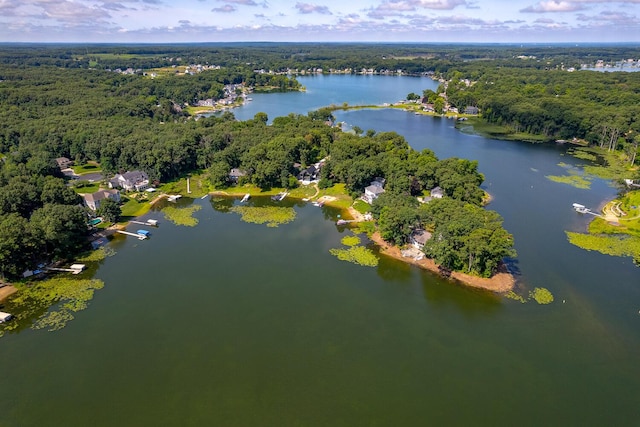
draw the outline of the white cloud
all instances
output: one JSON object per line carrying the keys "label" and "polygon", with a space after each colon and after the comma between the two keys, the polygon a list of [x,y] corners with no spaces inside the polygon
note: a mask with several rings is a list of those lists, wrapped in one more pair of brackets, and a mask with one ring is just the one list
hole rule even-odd
{"label": "white cloud", "polygon": [[237,9],[236,7],[230,4],[225,4],[224,6],[212,9],[212,12],[225,13],[231,13],[236,11]]}
{"label": "white cloud", "polygon": [[585,6],[577,2],[573,1],[558,1],[552,0],[550,1],[544,1],[539,3],[535,5],[530,6],[521,10],[521,12],[530,13],[536,13],[559,12],[570,12],[577,11],[585,9]]}
{"label": "white cloud", "polygon": [[303,14],[307,14],[316,13],[330,15],[332,14],[327,6],[323,6],[307,3],[302,3],[298,2],[295,6],[299,13]]}
{"label": "white cloud", "polygon": [[530,13],[564,12],[573,12],[587,9],[591,5],[619,4],[623,5],[640,4],[640,0],[551,0],[549,1],[543,1],[520,10],[521,12]]}

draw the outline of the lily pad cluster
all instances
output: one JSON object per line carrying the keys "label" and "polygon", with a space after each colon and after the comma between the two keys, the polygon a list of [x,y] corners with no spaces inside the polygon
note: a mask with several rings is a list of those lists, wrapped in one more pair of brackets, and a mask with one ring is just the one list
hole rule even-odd
{"label": "lily pad cluster", "polygon": [[291,207],[259,206],[261,207],[251,206],[232,206],[229,211],[240,214],[242,221],[249,223],[262,224],[266,224],[267,227],[278,227],[279,225],[291,222],[296,218],[296,211]]}
{"label": "lily pad cluster", "polygon": [[379,261],[378,258],[372,250],[360,245],[360,238],[356,235],[344,236],[340,242],[344,245],[349,247],[345,248],[335,249],[330,249],[330,253],[335,256],[340,260],[347,261],[358,265],[376,267]]}
{"label": "lily pad cluster", "polygon": [[202,209],[202,205],[192,205],[190,206],[182,207],[168,206],[164,207],[162,211],[166,218],[177,225],[190,226],[192,227],[198,225],[198,220],[192,215],[198,210]]}

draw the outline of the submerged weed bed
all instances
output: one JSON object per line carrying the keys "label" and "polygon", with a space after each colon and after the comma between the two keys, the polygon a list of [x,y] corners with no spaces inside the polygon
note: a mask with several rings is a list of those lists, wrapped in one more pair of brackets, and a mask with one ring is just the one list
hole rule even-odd
{"label": "submerged weed bed", "polygon": [[274,227],[291,222],[296,219],[296,213],[294,209],[290,207],[285,207],[265,206],[261,207],[247,206],[233,206],[228,210],[240,214],[242,221],[257,224],[266,224],[267,227]]}
{"label": "submerged weed bed", "polygon": [[195,226],[198,224],[198,220],[192,215],[197,211],[203,208],[201,205],[192,205],[185,207],[167,206],[162,209],[163,214],[165,215],[166,219],[178,225],[189,226]]}
{"label": "submerged weed bed", "polygon": [[341,238],[341,243],[348,248],[339,248],[330,249],[330,253],[335,256],[340,260],[350,262],[358,265],[374,267],[378,265],[379,259],[372,250],[360,245],[361,241],[360,237],[356,235],[349,235]]}
{"label": "submerged weed bed", "polygon": [[572,175],[558,176],[546,176],[546,178],[554,182],[566,184],[570,185],[576,188],[583,189],[589,189],[591,185],[591,181],[583,176],[571,174]]}
{"label": "submerged weed bed", "polygon": [[24,326],[26,322],[31,322],[31,329],[46,329],[51,332],[64,328],[68,322],[74,319],[73,313],[86,309],[89,302],[94,296],[94,291],[104,287],[104,282],[97,279],[80,279],[68,277],[63,275],[36,282],[18,285],[19,291],[8,302],[15,319],[3,326],[3,330],[0,330],[0,336],[6,331],[10,331]]}

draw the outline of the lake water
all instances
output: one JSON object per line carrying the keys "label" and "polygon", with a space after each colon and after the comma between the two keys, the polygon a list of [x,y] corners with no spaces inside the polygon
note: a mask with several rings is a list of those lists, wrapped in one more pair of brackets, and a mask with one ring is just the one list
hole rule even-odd
{"label": "lake water", "polygon": [[[565,155],[562,147],[495,141],[457,131],[452,121],[389,110],[338,112],[338,119],[365,129],[403,133],[415,149],[431,148],[440,158],[454,156],[476,159],[486,178],[484,186],[495,198],[489,207],[504,216],[506,228],[514,235],[519,258],[511,266],[519,272],[519,287],[547,287],[556,297],[551,305],[524,304],[453,284],[392,259],[382,258],[377,269],[341,262],[328,253],[348,232],[334,226],[336,212],[285,200],[298,211],[296,221],[276,228],[243,223],[236,214],[225,212],[225,203],[204,199],[180,201],[202,205],[196,228],[173,226],[157,211],[148,216],[162,221],[148,242],[121,237],[112,244],[118,254],[105,260],[97,274],[106,285],[77,317],[59,332],[25,331],[0,338],[2,385],[0,392],[0,426],[152,426],[425,425],[594,425],[637,425],[640,402],[640,271],[630,260],[584,251],[568,244],[564,231],[583,231],[589,219],[572,211],[573,201],[595,208],[617,193],[604,181],[595,179],[589,191],[549,181],[545,175],[561,175],[582,162]],[[263,110],[273,119],[288,109],[300,113],[331,103],[390,103],[435,84],[427,79],[387,77],[319,76],[299,79],[310,90],[305,94],[255,95],[251,104],[233,112],[246,119]],[[370,98],[376,93],[390,93],[386,99]]]}

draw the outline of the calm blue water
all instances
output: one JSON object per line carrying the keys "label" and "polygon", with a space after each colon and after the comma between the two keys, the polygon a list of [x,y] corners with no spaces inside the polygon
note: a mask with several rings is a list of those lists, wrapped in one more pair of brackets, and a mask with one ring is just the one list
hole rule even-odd
{"label": "calm blue water", "polygon": [[426,77],[401,77],[370,75],[361,76],[353,75],[315,75],[298,77],[298,81],[306,88],[306,92],[294,92],[275,94],[252,94],[253,101],[248,103],[241,107],[231,110],[238,120],[252,119],[257,112],[267,112],[270,120],[279,116],[285,116],[291,113],[304,114],[332,104],[341,105],[346,102],[352,105],[379,105],[385,103],[391,103],[406,99],[407,94],[413,92],[421,95],[423,90],[428,89],[435,90],[438,86],[438,82]]}
{"label": "calm blue water", "polygon": [[[275,228],[243,223],[236,214],[226,212],[227,201],[183,199],[180,203],[201,205],[197,227],[175,227],[157,211],[148,216],[162,220],[149,242],[119,237],[113,244],[118,254],[105,260],[96,275],[106,283],[83,312],[58,333],[27,330],[0,338],[2,385],[0,389],[0,426],[141,426],[163,426],[414,425],[637,426],[640,403],[640,300],[639,271],[629,260],[587,252],[568,244],[564,232],[585,230],[588,219],[570,209],[575,200],[594,208],[615,195],[615,189],[597,178],[589,191],[549,181],[545,176],[566,174],[566,167],[582,162],[564,155],[563,148],[491,140],[456,131],[452,121],[391,110],[338,112],[338,119],[365,129],[400,132],[415,149],[431,148],[440,158],[454,156],[477,159],[494,200],[489,206],[503,215],[506,228],[514,234],[519,257],[513,265],[520,273],[519,286],[524,290],[543,285],[556,296],[552,305],[525,304],[456,285],[392,259],[382,258],[377,269],[340,262],[328,253],[349,232],[335,227],[335,212],[303,204],[291,205],[298,214],[294,222]],[[300,96],[295,112],[301,113],[332,103],[355,103],[371,94],[338,95],[361,84],[369,91],[392,93],[374,103],[391,102],[423,89],[415,78],[323,76],[300,80],[311,90],[306,94],[275,94],[255,97],[248,116],[263,110],[272,118],[280,114],[292,95]],[[329,94],[325,102],[315,91]]]}

